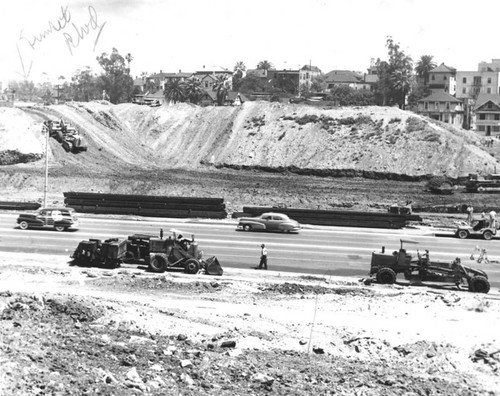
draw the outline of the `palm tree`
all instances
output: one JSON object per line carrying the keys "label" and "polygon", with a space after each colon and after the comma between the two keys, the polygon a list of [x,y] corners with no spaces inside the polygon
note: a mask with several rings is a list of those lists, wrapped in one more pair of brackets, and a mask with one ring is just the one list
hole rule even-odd
{"label": "palm tree", "polygon": [[220,106],[224,105],[227,96],[228,86],[228,81],[225,75],[218,75],[215,82],[213,84],[212,89],[217,92],[217,105]]}
{"label": "palm tree", "polygon": [[184,84],[185,90],[185,94],[189,101],[194,104],[198,104],[198,103],[203,92],[200,80],[196,78],[191,78]]}
{"label": "palm tree", "polygon": [[169,79],[166,84],[164,91],[164,95],[167,101],[175,103],[180,102],[186,99],[185,87],[184,83],[177,79]]}
{"label": "palm tree", "polygon": [[233,71],[236,72],[240,72],[242,73],[246,71],[246,67],[243,61],[238,61],[235,65]]}
{"label": "palm tree", "polygon": [[427,85],[428,83],[429,76],[429,72],[437,66],[435,62],[433,62],[433,56],[429,55],[422,55],[420,59],[417,63],[415,70],[418,76],[424,78],[424,85]]}
{"label": "palm tree", "polygon": [[264,61],[259,62],[257,66],[257,69],[261,69],[268,70],[273,68],[273,67],[272,63],[266,60],[262,60]]}

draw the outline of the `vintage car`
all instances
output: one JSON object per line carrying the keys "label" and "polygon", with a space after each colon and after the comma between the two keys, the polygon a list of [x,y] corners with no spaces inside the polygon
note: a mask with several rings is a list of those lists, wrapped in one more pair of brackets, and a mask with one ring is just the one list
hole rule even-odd
{"label": "vintage car", "polygon": [[459,224],[455,232],[455,235],[462,239],[470,238],[468,237],[475,235],[482,236],[486,240],[490,240],[496,235],[497,231],[496,226],[490,227],[487,220],[476,220],[471,225],[467,224]]}
{"label": "vintage car", "polygon": [[54,207],[50,208],[42,208],[33,213],[23,213],[18,216],[17,223],[20,229],[25,230],[29,228],[51,228],[57,231],[62,231],[70,229],[78,229],[79,225],[79,220],[73,208],[61,207]]}
{"label": "vintage car", "polygon": [[237,230],[252,231],[264,231],[291,232],[297,233],[301,228],[300,224],[296,221],[289,218],[287,215],[278,213],[264,213],[256,217],[246,217],[240,218],[237,228]]}

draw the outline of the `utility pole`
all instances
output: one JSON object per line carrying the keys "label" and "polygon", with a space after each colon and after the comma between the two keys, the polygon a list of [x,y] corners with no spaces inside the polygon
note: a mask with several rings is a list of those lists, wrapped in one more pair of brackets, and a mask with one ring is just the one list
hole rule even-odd
{"label": "utility pole", "polygon": [[48,128],[44,128],[44,129],[46,133],[46,137],[45,158],[45,173],[44,190],[44,194],[43,207],[47,207],[47,202],[48,182],[48,154],[49,140],[49,136],[50,132]]}

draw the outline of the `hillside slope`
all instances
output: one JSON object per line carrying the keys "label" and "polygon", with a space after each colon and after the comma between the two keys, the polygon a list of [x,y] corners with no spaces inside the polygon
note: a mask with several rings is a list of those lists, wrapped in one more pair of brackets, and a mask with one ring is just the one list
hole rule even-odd
{"label": "hillside slope", "polygon": [[152,108],[131,104],[112,105],[106,102],[92,102],[33,108],[24,110],[3,108],[0,114],[0,151],[18,145],[19,151],[44,152],[44,140],[37,134],[43,119],[62,117],[73,125],[85,136],[89,148],[87,152],[77,155],[69,155],[52,139],[50,156],[51,166],[76,167],[89,170],[118,169],[125,165],[144,169],[173,168],[197,169],[202,164],[211,164],[218,167],[293,168],[316,170],[320,174],[341,170],[384,173],[413,176],[432,174],[456,177],[472,173],[490,173],[495,171],[499,161],[481,149],[481,141],[474,132],[466,131],[427,119],[413,113],[387,107],[360,107],[325,109],[308,106],[261,102],[248,102],[240,107],[201,107],[185,104]]}

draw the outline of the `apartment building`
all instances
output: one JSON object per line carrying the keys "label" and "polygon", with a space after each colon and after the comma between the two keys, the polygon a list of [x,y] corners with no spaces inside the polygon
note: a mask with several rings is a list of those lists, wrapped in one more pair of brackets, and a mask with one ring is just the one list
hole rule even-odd
{"label": "apartment building", "polygon": [[456,76],[457,84],[456,97],[463,99],[476,99],[481,94],[500,94],[500,59],[493,59],[492,62],[479,62],[477,71],[458,71]]}

